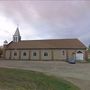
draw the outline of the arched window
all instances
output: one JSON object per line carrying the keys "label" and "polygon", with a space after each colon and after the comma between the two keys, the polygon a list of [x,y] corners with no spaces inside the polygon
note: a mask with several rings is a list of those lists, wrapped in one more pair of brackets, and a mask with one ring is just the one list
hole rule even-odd
{"label": "arched window", "polygon": [[18,53],[14,52],[14,56],[17,56],[17,54]]}
{"label": "arched window", "polygon": [[62,51],[62,55],[65,55],[65,51]]}
{"label": "arched window", "polygon": [[83,53],[80,51],[76,52],[79,53]]}
{"label": "arched window", "polygon": [[46,52],[44,52],[44,56],[48,56],[48,53]]}
{"label": "arched window", "polygon": [[23,56],[26,56],[26,52],[25,53],[24,51]]}
{"label": "arched window", "polygon": [[33,56],[36,56],[37,53],[35,52],[33,52]]}

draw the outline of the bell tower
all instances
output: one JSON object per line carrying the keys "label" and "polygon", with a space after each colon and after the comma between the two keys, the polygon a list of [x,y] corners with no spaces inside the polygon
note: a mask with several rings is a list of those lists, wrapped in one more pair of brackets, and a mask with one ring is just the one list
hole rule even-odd
{"label": "bell tower", "polygon": [[17,26],[15,34],[13,36],[13,42],[17,42],[21,41],[21,36],[20,35],[19,28]]}

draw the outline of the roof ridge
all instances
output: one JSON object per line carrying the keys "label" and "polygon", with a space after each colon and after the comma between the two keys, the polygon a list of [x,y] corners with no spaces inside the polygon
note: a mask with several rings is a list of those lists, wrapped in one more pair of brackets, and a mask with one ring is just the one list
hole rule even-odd
{"label": "roof ridge", "polygon": [[44,41],[55,40],[80,40],[76,38],[70,38],[72,39],[69,38],[67,39],[43,39],[31,40],[21,40],[24,41]]}

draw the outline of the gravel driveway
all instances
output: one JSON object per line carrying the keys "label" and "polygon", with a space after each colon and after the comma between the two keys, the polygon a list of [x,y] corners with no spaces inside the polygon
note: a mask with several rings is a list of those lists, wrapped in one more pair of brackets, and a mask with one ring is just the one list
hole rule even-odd
{"label": "gravel driveway", "polygon": [[66,62],[60,61],[18,61],[12,60],[14,61],[8,60],[0,60],[0,67],[16,68],[30,70],[38,71],[43,72],[49,75],[54,75],[58,77],[62,77],[67,80],[73,83],[81,88],[81,90],[90,90],[90,63],[82,63],[70,64]]}

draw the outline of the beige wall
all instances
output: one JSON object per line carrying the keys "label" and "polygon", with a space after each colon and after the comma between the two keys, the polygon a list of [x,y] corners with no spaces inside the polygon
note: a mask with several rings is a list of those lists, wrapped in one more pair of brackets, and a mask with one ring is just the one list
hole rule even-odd
{"label": "beige wall", "polygon": [[[33,60],[40,60],[40,50],[31,50],[30,53],[30,59]],[[36,56],[35,56],[32,54],[36,53]]]}
{"label": "beige wall", "polygon": [[71,58],[72,57],[72,53],[76,53],[75,54],[79,51],[81,51],[83,54],[83,60],[85,60],[86,56],[85,58],[86,53],[85,55],[85,50],[70,50],[66,51],[68,52],[68,58]]}
{"label": "beige wall", "polygon": [[[19,50],[11,50],[11,59],[19,59]],[[18,53],[17,54],[15,57],[14,53]]]}
{"label": "beige wall", "polygon": [[10,50],[6,50],[5,57],[6,59],[10,59],[11,58],[10,55]]}
{"label": "beige wall", "polygon": [[90,59],[90,52],[88,50],[87,53],[87,59]]}
{"label": "beige wall", "polygon": [[[52,60],[52,55],[51,50],[41,50],[41,60]],[[47,53],[48,55],[49,56],[44,56],[44,53]]]}
{"label": "beige wall", "polygon": [[[6,50],[6,54],[5,55],[6,59],[15,59],[28,60],[64,60],[68,58],[71,58],[72,57],[72,53],[77,53],[75,52],[79,51],[79,50],[61,50],[57,49],[55,50]],[[85,58],[85,50],[81,50],[80,51],[82,51],[84,56],[84,60]],[[44,56],[44,53],[47,53],[48,55],[49,56]],[[33,55],[34,52],[36,52],[36,56]],[[23,55],[24,51],[26,54],[26,56]],[[16,51],[17,55],[15,56],[14,54]],[[63,51],[64,51],[64,55],[63,56]]]}
{"label": "beige wall", "polygon": [[[20,50],[20,59],[29,59],[29,50]],[[26,55],[23,54],[26,53]]]}
{"label": "beige wall", "polygon": [[76,50],[67,50],[67,55],[68,59],[71,58],[73,53],[76,53]]}
{"label": "beige wall", "polygon": [[[66,51],[64,50],[57,50],[53,50],[53,59],[56,60],[65,60],[66,58]],[[63,51],[64,51],[64,55],[63,56]]]}
{"label": "beige wall", "polygon": [[87,52],[88,57],[87,55],[88,59],[90,59],[90,52]]}

